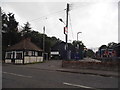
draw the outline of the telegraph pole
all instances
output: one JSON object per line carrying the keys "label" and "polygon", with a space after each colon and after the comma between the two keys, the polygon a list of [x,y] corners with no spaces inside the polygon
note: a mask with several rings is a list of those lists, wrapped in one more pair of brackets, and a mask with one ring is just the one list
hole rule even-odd
{"label": "telegraph pole", "polygon": [[43,51],[45,51],[45,34],[44,36],[45,32],[45,25],[43,28]]}
{"label": "telegraph pole", "polygon": [[64,31],[65,36],[65,40],[66,44],[65,45],[66,55],[66,59],[68,59],[68,43],[67,45],[68,37],[68,16],[69,8],[69,4],[67,2],[66,15],[66,25],[62,19],[58,19],[65,24]]}
{"label": "telegraph pole", "polygon": [[[68,31],[68,16],[69,8],[69,4],[67,3],[66,16],[66,23],[67,33]],[[66,36],[66,42],[67,44],[68,34],[65,34]]]}
{"label": "telegraph pole", "polygon": [[68,38],[68,16],[69,8],[69,4],[67,3],[66,16],[66,23],[67,33],[65,34],[66,38],[66,52],[67,56],[66,54],[68,60],[68,46],[67,42]]}
{"label": "telegraph pole", "polygon": [[44,61],[44,57],[45,49],[45,25],[43,28],[43,59]]}

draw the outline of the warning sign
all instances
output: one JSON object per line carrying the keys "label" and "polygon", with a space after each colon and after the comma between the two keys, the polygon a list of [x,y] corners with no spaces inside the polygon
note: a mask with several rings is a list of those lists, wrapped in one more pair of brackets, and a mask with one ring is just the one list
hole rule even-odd
{"label": "warning sign", "polygon": [[68,27],[64,27],[64,34],[68,34]]}

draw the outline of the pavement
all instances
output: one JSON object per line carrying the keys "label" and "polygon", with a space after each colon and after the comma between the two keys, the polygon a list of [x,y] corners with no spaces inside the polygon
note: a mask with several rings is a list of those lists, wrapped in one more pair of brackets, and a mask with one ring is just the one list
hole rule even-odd
{"label": "pavement", "polygon": [[53,71],[66,72],[72,73],[87,74],[98,75],[108,77],[120,77],[119,73],[115,71],[107,71],[101,70],[87,69],[73,69],[63,68],[62,65],[62,60],[49,60],[47,61],[46,61],[42,63],[31,64],[21,65],[23,67],[27,67],[33,69],[47,70],[51,71],[49,70]]}
{"label": "pavement", "polygon": [[85,58],[79,61],[84,62],[100,62],[102,61],[90,58]]}
{"label": "pavement", "polygon": [[59,69],[55,71],[67,72],[74,73],[87,74],[98,75],[108,77],[120,77],[118,73],[119,72],[107,71],[98,70],[86,69]]}

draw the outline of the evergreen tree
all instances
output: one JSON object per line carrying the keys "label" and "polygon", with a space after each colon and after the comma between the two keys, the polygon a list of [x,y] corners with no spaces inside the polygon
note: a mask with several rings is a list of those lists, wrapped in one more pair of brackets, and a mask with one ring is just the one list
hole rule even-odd
{"label": "evergreen tree", "polygon": [[26,25],[25,23],[23,28],[22,26],[23,30],[22,29],[21,33],[24,38],[29,37],[31,37],[31,28],[29,22],[26,23]]}
{"label": "evergreen tree", "polygon": [[11,46],[18,42],[19,42],[20,34],[18,31],[18,22],[16,21],[13,13],[9,13],[7,14],[3,12],[1,13],[2,19],[2,51],[3,55],[2,53],[3,56],[2,56],[4,60],[5,51],[8,46]]}
{"label": "evergreen tree", "polygon": [[10,13],[6,14],[7,13],[2,13],[2,34],[3,38],[2,36],[3,45],[6,46],[10,46],[14,44],[18,41],[18,23],[15,19],[14,14]]}

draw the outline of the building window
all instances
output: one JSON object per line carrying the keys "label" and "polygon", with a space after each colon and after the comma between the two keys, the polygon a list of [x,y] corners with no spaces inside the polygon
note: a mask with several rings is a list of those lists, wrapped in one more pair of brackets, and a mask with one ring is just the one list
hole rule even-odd
{"label": "building window", "polygon": [[27,56],[28,56],[28,50],[27,52],[26,50],[24,55]]}
{"label": "building window", "polygon": [[12,57],[12,52],[6,52],[6,57],[7,59],[11,59]]}
{"label": "building window", "polygon": [[35,52],[35,56],[38,56],[38,52]]}
{"label": "building window", "polygon": [[32,56],[32,51],[29,51],[28,55],[31,56]]}
{"label": "building window", "polygon": [[16,59],[22,59],[22,53],[21,52],[17,52],[16,55]]}
{"label": "building window", "polygon": [[32,56],[35,56],[35,51],[32,51]]}
{"label": "building window", "polygon": [[42,52],[39,51],[38,54],[38,56],[42,56]]}

